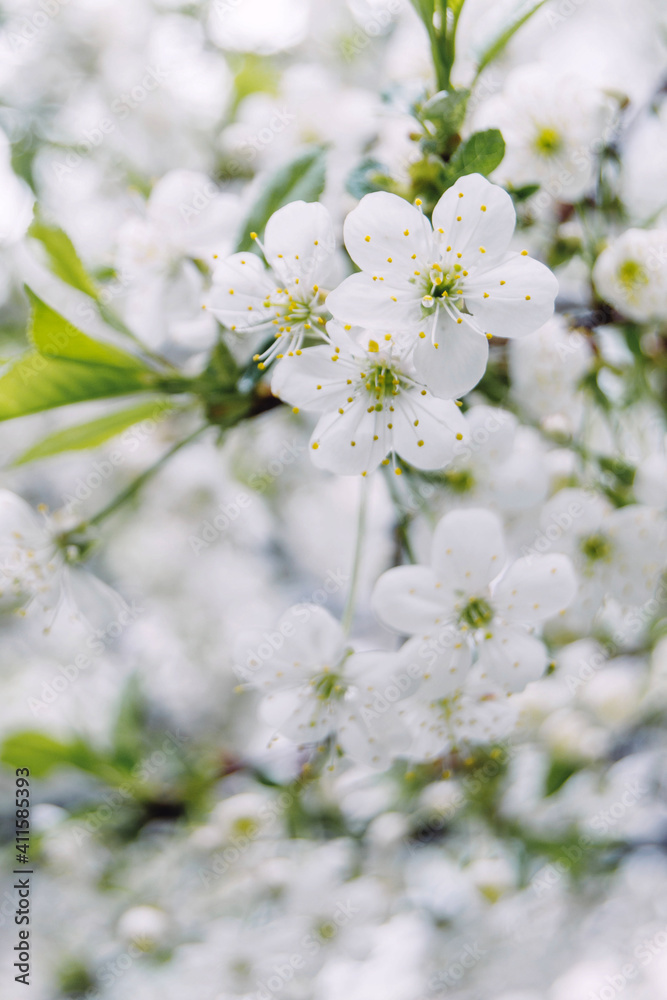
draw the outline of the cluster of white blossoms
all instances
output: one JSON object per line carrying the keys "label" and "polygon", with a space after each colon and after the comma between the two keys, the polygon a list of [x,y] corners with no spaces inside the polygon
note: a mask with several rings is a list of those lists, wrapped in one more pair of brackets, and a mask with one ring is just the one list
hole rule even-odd
{"label": "cluster of white blossoms", "polygon": [[[253,232],[268,266],[252,253],[238,253],[217,263],[207,307],[231,330],[247,334],[263,334],[269,341],[254,358],[262,368],[273,359],[278,363],[272,381],[273,393],[296,408],[321,414],[310,445],[317,465],[340,474],[369,473],[392,454],[421,469],[441,469],[453,458],[453,443],[463,438],[465,429],[451,401],[473,389],[485,373],[491,337],[518,338],[534,332],[552,316],[558,284],[550,270],[523,251],[509,251],[517,217],[508,192],[475,173],[460,178],[436,203],[431,223],[421,210],[396,195],[380,192],[366,195],[344,221],[345,248],[360,270],[329,291],[323,286],[335,247],[332,222],[322,205],[293,202],[275,213],[267,224],[263,244]],[[312,338],[324,340],[326,347],[301,346]]]}
{"label": "cluster of white blossoms", "polygon": [[509,563],[500,518],[487,510],[471,508],[447,514],[435,527],[431,566],[399,566],[385,572],[374,587],[373,606],[379,620],[394,631],[411,637],[398,652],[354,652],[338,623],[323,609],[307,605],[293,607],[270,634],[245,634],[234,651],[240,677],[262,692],[261,716],[281,734],[302,744],[319,743],[330,737],[339,752],[381,768],[397,757],[430,760],[473,743],[491,742],[507,735],[515,720],[504,699],[542,677],[548,662],[547,648],[535,632],[545,621],[563,614],[577,592],[577,581],[571,560],[563,554],[528,557]]}
{"label": "cluster of white blossoms", "polygon": [[4,822],[3,856],[35,873],[27,992],[4,950],[2,1000],[88,1000],[667,1000],[667,2],[659,0],[7,0],[0,23],[0,788],[30,791],[30,839]]}

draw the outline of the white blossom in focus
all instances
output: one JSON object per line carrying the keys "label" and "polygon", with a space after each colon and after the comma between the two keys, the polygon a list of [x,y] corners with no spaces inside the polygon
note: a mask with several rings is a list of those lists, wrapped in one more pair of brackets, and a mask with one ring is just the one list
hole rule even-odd
{"label": "white blossom in focus", "polygon": [[266,259],[267,268],[256,254],[248,252],[237,253],[217,262],[213,275],[213,284],[206,303],[208,309],[228,328],[240,334],[261,334],[272,341],[261,353],[253,356],[260,366],[298,351],[305,337],[318,335],[328,315],[324,303],[324,282],[328,276],[335,247],[335,239],[331,219],[326,209],[320,204],[294,201],[275,212],[267,222],[263,244],[259,244]]}
{"label": "white blossom in focus", "polygon": [[529,257],[526,250],[517,253],[508,250],[517,217],[509,194],[477,173],[462,177],[442,195],[434,210],[432,225],[419,209],[393,194],[378,192],[366,195],[347,218],[344,229],[345,246],[361,272],[349,276],[328,296],[327,304],[335,318],[346,324],[356,324],[378,332],[401,332],[419,377],[435,395],[449,399],[465,394],[479,382],[486,368],[489,336],[522,337],[539,328],[552,314],[558,282],[548,268]]}
{"label": "white blossom in focus", "polygon": [[311,438],[311,457],[317,466],[337,473],[366,475],[381,463],[388,464],[388,456],[398,457],[419,469],[441,469],[453,459],[456,444],[467,438],[466,423],[456,403],[433,396],[417,378],[411,364],[403,360],[390,335],[377,341],[366,335],[365,347],[334,322],[328,324],[328,344],[295,352],[278,366],[272,381],[272,392],[296,408],[322,413]]}

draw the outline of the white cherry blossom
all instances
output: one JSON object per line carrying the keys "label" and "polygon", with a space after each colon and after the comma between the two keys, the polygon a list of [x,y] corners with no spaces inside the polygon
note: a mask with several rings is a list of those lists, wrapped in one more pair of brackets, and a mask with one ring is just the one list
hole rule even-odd
{"label": "white cherry blossom", "polygon": [[477,405],[466,411],[467,439],[457,443],[455,456],[444,477],[448,491],[445,503],[451,505],[452,498],[462,505],[488,505],[497,509],[509,511],[524,510],[541,502],[547,494],[548,478],[544,448],[538,436],[529,428],[521,426],[513,414],[501,408]]}
{"label": "white cherry blossom", "polygon": [[466,438],[466,423],[458,407],[451,401],[437,398],[416,378],[412,366],[403,359],[390,335],[377,341],[366,334],[364,347],[336,323],[328,324],[328,344],[294,352],[277,367],[272,382],[273,393],[296,408],[321,413],[310,442],[311,457],[316,465],[337,473],[366,475],[381,463],[388,464],[390,456],[397,456],[420,469],[440,469],[453,459],[455,446]]}
{"label": "white cherry blossom", "polygon": [[577,605],[586,604],[593,613],[606,595],[611,595],[623,605],[641,605],[651,598],[658,584],[667,560],[667,520],[661,510],[634,503],[616,509],[602,496],[577,488],[565,488],[544,505],[541,517],[542,530],[552,549],[566,554],[577,568],[581,589]]}
{"label": "white cherry blossom", "polygon": [[253,234],[264,255],[268,268],[253,252],[239,252],[217,262],[213,275],[213,284],[206,303],[207,308],[226,326],[237,333],[261,334],[272,339],[269,347],[253,358],[263,367],[274,359],[289,355],[300,349],[304,337],[317,335],[323,328],[328,314],[324,304],[325,294],[321,286],[328,276],[335,248],[335,240],[331,219],[326,209],[320,204],[295,201],[276,211],[267,222],[263,243]]}
{"label": "white cherry blossom", "polygon": [[301,744],[320,743],[331,736],[341,751],[372,766],[387,766],[391,758],[409,743],[393,704],[377,713],[376,696],[392,684],[392,670],[400,665],[392,654],[367,652],[357,654],[349,644],[341,626],[327,611],[316,605],[301,604],[288,610],[272,632],[246,632],[239,636],[234,653],[238,675],[262,692],[261,715],[276,731]]}
{"label": "white cherry blossom", "polygon": [[512,252],[508,250],[517,217],[509,194],[477,173],[462,177],[442,195],[434,210],[432,226],[421,210],[395,195],[379,191],[365,196],[346,219],[344,231],[346,248],[362,272],[351,275],[328,296],[327,304],[334,317],[347,324],[360,324],[373,331],[402,331],[408,340],[417,374],[433,393],[444,398],[454,398],[471,390],[483,376],[488,358],[488,337],[521,337],[539,328],[551,316],[558,283],[548,268],[528,256],[527,251]]}
{"label": "white cherry blossom", "polygon": [[532,632],[541,623],[562,611],[572,600],[576,591],[576,580],[570,559],[561,555],[518,559],[505,569],[506,552],[501,523],[496,515],[482,508],[452,511],[439,522],[433,538],[431,566],[399,566],[385,572],[377,582],[373,598],[374,609],[385,625],[401,633],[421,636],[437,653],[457,641],[470,643],[476,654],[475,672],[478,678],[510,691],[522,690],[528,682],[540,677],[547,664],[547,648]]}
{"label": "white cherry blossom", "polygon": [[556,201],[574,201],[580,199],[593,185],[597,168],[596,149],[601,147],[605,136],[611,136],[614,106],[608,95],[574,73],[566,72],[555,79],[552,68],[534,64],[515,68],[509,75],[501,94],[494,95],[482,104],[475,118],[477,127],[496,127],[500,129],[507,145],[506,154],[493,176],[502,184],[510,183],[516,187],[538,183],[544,188],[534,199],[538,206]]}
{"label": "white cherry blossom", "polygon": [[22,616],[29,612],[39,618],[43,631],[48,635],[57,620],[65,621],[70,630],[79,622],[85,631],[101,624],[106,626],[118,616],[125,606],[120,595],[76,562],[76,555],[65,543],[65,532],[75,527],[71,517],[60,512],[50,514],[43,505],[37,512],[19,496],[8,490],[0,490],[0,613],[15,613]]}
{"label": "white cherry blossom", "polygon": [[601,252],[593,271],[593,280],[599,295],[630,319],[640,322],[667,318],[667,230],[652,230],[628,229]]}
{"label": "white cherry blossom", "polygon": [[119,272],[122,295],[119,301],[128,324],[152,347],[172,340],[189,349],[204,349],[215,341],[216,327],[214,318],[200,309],[204,278],[195,260],[211,260],[213,253],[223,253],[232,247],[240,219],[241,202],[237,195],[222,192],[208,176],[196,170],[171,170],[157,181],[141,211],[125,220],[116,234],[116,266]]}

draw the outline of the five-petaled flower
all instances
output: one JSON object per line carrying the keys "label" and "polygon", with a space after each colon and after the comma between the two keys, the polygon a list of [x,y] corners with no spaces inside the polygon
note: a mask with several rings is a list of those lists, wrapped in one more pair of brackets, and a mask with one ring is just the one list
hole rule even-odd
{"label": "five-petaled flower", "polygon": [[558,283],[549,269],[523,252],[508,251],[517,217],[509,194],[477,173],[462,177],[442,195],[434,209],[432,226],[421,210],[396,195],[379,191],[365,196],[347,218],[344,230],[345,246],[361,272],[350,275],[328,296],[327,305],[334,317],[346,324],[358,324],[375,331],[404,333],[418,376],[437,397],[454,398],[471,390],[483,376],[488,358],[488,337],[522,337],[540,328],[552,314]]}
{"label": "five-petaled flower", "polygon": [[305,336],[316,336],[323,329],[327,316],[321,284],[328,274],[335,245],[332,222],[327,210],[320,204],[295,201],[275,212],[267,223],[263,243],[253,234],[265,257],[268,267],[252,252],[236,253],[219,262],[213,272],[213,283],[206,306],[227,327],[240,333],[265,333],[272,341],[254,358],[262,368],[271,361],[292,355],[299,350]]}
{"label": "five-petaled flower", "polygon": [[412,366],[403,359],[390,334],[376,341],[365,335],[365,346],[332,321],[328,326],[329,343],[305,349],[284,360],[276,369],[272,383],[272,392],[296,408],[322,413],[309,443],[314,464],[337,473],[364,475],[396,455],[420,469],[441,469],[453,459],[457,443],[466,437],[466,421],[454,401],[437,398],[417,379]]}
{"label": "five-petaled flower", "polygon": [[421,636],[425,641],[438,643],[438,635],[450,637],[453,629],[459,633],[460,641],[472,646],[477,655],[475,670],[480,679],[490,681],[508,691],[518,691],[541,676],[547,664],[547,652],[543,642],[530,632],[533,628],[565,609],[577,592],[577,581],[570,559],[560,554],[518,559],[505,570],[506,552],[501,522],[492,512],[481,509],[452,511],[440,521],[434,534],[431,566],[399,566],[385,572],[377,582],[373,602],[378,617],[388,626],[402,633]]}

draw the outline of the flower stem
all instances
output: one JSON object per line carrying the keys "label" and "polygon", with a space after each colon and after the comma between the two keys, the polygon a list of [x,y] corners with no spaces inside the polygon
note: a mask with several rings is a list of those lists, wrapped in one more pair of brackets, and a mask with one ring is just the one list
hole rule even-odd
{"label": "flower stem", "polygon": [[136,495],[144,485],[148,481],[182,448],[192,441],[209,426],[205,424],[199,427],[189,435],[175,444],[152,465],[142,473],[124,490],[93,516],[85,521],[76,529],[70,535],[88,527],[98,525],[125,503]]}
{"label": "flower stem", "polygon": [[370,481],[369,477],[364,477],[361,484],[358,513],[355,547],[350,584],[342,619],[342,625],[345,635],[349,634],[353,619],[362,555]]}
{"label": "flower stem", "polygon": [[401,500],[396,489],[395,478],[391,473],[390,469],[386,468],[386,480],[390,497],[395,508],[397,520],[396,523],[396,532],[398,543],[398,558],[401,558],[400,548],[402,547],[410,563],[415,565],[416,561],[410,540],[408,528],[409,524],[409,516],[401,511]]}

